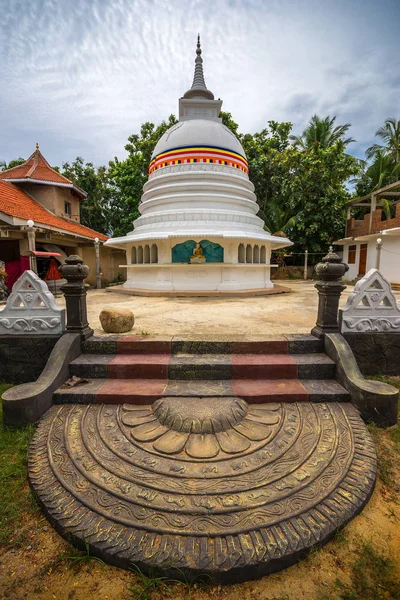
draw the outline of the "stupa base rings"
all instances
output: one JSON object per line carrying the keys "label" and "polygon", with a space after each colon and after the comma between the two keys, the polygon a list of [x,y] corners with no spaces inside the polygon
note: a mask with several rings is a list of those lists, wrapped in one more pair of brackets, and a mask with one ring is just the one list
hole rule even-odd
{"label": "stupa base rings", "polygon": [[150,406],[72,405],[54,406],[43,418],[31,444],[28,465],[30,483],[47,517],[60,534],[79,546],[89,545],[91,553],[109,563],[125,568],[139,567],[144,572],[161,573],[175,579],[204,576],[216,583],[231,583],[259,577],[294,564],[313,547],[322,545],[362,510],[372,493],[376,477],[376,453],[368,431],[352,404],[278,404],[250,405],[237,398],[209,399],[165,399]]}

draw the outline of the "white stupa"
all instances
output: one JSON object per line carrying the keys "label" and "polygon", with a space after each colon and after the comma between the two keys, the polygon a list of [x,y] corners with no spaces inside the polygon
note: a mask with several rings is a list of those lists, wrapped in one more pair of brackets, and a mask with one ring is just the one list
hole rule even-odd
{"label": "white stupa", "polygon": [[127,280],[123,287],[135,294],[187,292],[200,292],[212,294],[231,293],[235,291],[271,290],[270,269],[271,250],[291,245],[289,239],[270,235],[264,228],[264,222],[256,215],[259,209],[254,192],[254,187],[248,177],[248,167],[245,153],[238,139],[222,122],[219,116],[222,104],[206,86],[203,73],[200,42],[198,37],[193,84],[179,101],[179,122],[168,130],[156,144],[150,165],[148,182],[144,185],[139,211],[141,215],[134,223],[134,229],[125,236],[108,240],[105,245],[125,249],[127,259]]}

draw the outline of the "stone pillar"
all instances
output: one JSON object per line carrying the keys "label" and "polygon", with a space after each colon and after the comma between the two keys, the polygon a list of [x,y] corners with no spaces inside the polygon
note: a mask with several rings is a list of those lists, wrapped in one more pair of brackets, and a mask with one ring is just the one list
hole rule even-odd
{"label": "stone pillar", "polygon": [[101,281],[100,260],[100,242],[98,238],[96,237],[94,241],[95,250],[96,272],[96,289],[101,289]]}
{"label": "stone pillar", "polygon": [[89,275],[89,268],[78,255],[70,255],[59,269],[62,277],[68,281],[61,288],[66,300],[67,322],[66,331],[70,333],[80,333],[82,339],[86,339],[93,335],[93,331],[89,326],[87,317],[86,291],[89,286],[84,283],[84,279]]}
{"label": "stone pillar", "polygon": [[376,260],[375,267],[378,271],[380,268],[380,264],[382,245],[382,239],[380,238],[377,239],[376,248]]}
{"label": "stone pillar", "polygon": [[[29,220],[26,227],[28,242],[28,249],[33,252],[37,251],[36,250],[36,246],[35,235],[36,229],[33,221]],[[37,264],[35,255],[31,254],[29,258],[30,265],[30,269],[37,274]]]}
{"label": "stone pillar", "polygon": [[312,335],[321,338],[326,333],[334,333],[339,331],[338,318],[338,311],[340,295],[346,287],[340,280],[349,268],[347,264],[343,263],[341,258],[334,252],[331,245],[328,253],[316,267],[316,272],[318,277],[318,281],[315,285],[318,291],[319,299],[317,320],[316,325],[311,331]]}

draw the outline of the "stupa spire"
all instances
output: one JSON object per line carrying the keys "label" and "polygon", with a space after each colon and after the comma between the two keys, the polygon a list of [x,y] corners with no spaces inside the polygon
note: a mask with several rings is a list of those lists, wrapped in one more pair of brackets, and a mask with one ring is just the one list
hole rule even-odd
{"label": "stupa spire", "polygon": [[208,90],[204,78],[202,53],[200,39],[200,34],[198,34],[197,39],[197,43],[194,76],[192,85],[190,89],[184,94],[183,98],[204,97],[213,100],[214,96],[212,92]]}
{"label": "stupa spire", "polygon": [[205,90],[207,90],[206,84],[204,79],[203,66],[203,60],[201,56],[202,52],[201,50],[200,37],[199,33],[197,39],[197,44],[195,64],[194,79],[193,78],[192,88],[198,88],[196,89],[202,88]]}

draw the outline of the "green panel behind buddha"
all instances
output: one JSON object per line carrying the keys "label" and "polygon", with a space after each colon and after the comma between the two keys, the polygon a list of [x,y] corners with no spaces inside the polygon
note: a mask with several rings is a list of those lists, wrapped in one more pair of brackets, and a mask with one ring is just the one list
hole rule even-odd
{"label": "green panel behind buddha", "polygon": [[[176,245],[172,249],[172,263],[190,263],[190,257],[193,256],[194,249],[196,248],[196,242],[193,240],[188,240],[184,242]],[[201,240],[200,244],[207,263],[212,262],[223,262],[224,258],[224,249],[220,244],[214,243],[208,240]]]}

